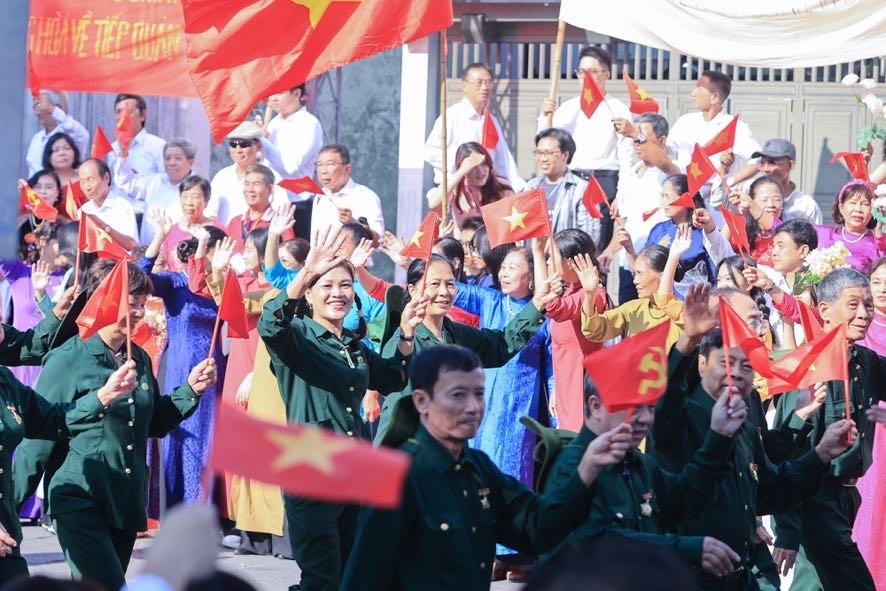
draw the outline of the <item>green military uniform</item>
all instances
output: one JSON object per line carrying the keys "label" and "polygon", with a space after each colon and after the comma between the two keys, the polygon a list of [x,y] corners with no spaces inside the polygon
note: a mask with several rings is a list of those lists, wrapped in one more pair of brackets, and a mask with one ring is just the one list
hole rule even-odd
{"label": "green military uniform", "polygon": [[[705,589],[758,589],[758,583],[748,572],[753,567],[756,538],[757,516],[784,511],[798,505],[801,500],[814,494],[827,467],[812,449],[793,461],[774,465],[765,453],[761,431],[748,419],[734,437],[736,442],[732,471],[721,482],[711,503],[704,509],[684,520],[676,530],[680,534],[712,536],[729,545],[741,558],[742,563],[732,576],[719,578],[700,573],[701,586]],[[658,402],[652,433],[652,441],[656,462],[670,470],[679,470],[703,443],[709,428],[714,399],[697,384],[691,391],[687,389],[685,379],[697,362],[697,356],[684,356],[676,348],[669,355],[669,381],[665,394]]]}
{"label": "green military uniform", "polygon": [[394,510],[363,509],[357,539],[343,578],[342,591],[403,589],[477,591],[489,589],[496,542],[529,554],[543,553],[553,547],[587,516],[593,490],[586,486],[576,472],[560,487],[541,497],[515,479],[501,472],[483,452],[466,446],[458,460],[420,425],[414,437],[399,448],[413,457],[400,507]]}
{"label": "green military uniform", "polygon": [[[595,481],[595,494],[590,511],[583,525],[571,533],[564,543],[569,543],[610,533],[670,547],[691,564],[701,566],[704,535],[680,536],[663,532],[705,507],[713,498],[712,492],[731,469],[734,440],[709,430],[702,446],[679,475],[659,469],[650,455],[635,450],[629,451],[624,460],[616,465],[604,467]],[[587,447],[598,436],[585,425],[574,440],[564,447],[557,457],[543,489],[549,491],[561,487],[572,477]]]}
{"label": "green military uniform", "polygon": [[[494,368],[501,367],[524,347],[544,322],[544,315],[530,302],[508,324],[503,330],[479,329],[444,318],[442,331],[443,341],[439,340],[423,323],[415,329],[414,354],[433,347],[444,344],[456,344],[472,350],[479,356],[484,368]],[[375,439],[376,443],[386,443],[396,446],[414,433],[418,420],[410,398],[412,387],[408,386],[402,391],[388,395],[382,407],[378,429]],[[393,355],[399,341],[400,332],[399,327],[384,346],[383,351],[385,355]]]}
{"label": "green military uniform", "polygon": [[[776,516],[776,547],[797,550],[801,545],[807,562],[798,560],[791,590],[875,590],[874,581],[851,535],[855,519],[861,500],[855,485],[856,480],[866,472],[871,463],[876,422],[869,421],[865,411],[886,398],[886,374],[883,357],[865,347],[853,346],[849,358],[849,368],[851,415],[856,424],[858,436],[848,450],[833,460],[817,494],[790,512]],[[786,393],[779,401],[779,419],[795,430],[799,437],[805,438],[807,445],[816,445],[829,425],[846,417],[843,381],[827,382],[827,393],[824,404],[804,422],[785,412],[796,404],[797,392]]]}
{"label": "green military uniform", "polygon": [[[199,397],[188,384],[182,385],[167,396],[162,396],[153,374],[150,357],[136,345],[131,346],[139,385],[128,395],[104,408],[95,394],[123,362],[122,356],[115,356],[98,334],[85,341],[74,337],[47,355],[37,386],[50,401],[67,403],[77,401],[77,409],[68,413],[68,427],[71,433],[70,450],[49,484],[49,512],[55,518],[58,537],[74,577],[92,579],[108,590],[117,590],[122,586],[137,532],[146,529],[147,481],[146,450],[148,437],[161,437],[173,429],[196,409]],[[27,481],[31,474],[17,474],[17,482]]]}
{"label": "green military uniform", "polygon": [[[360,415],[362,398],[368,388],[387,394],[402,389],[407,382],[408,359],[397,351],[388,359],[373,351],[352,332],[345,330],[341,339],[310,318],[295,318],[295,300],[290,300],[284,291],[265,305],[257,328],[271,356],[271,362],[285,405],[289,422],[315,425],[350,437],[369,438],[369,428]],[[337,590],[342,568],[355,535],[357,507],[349,505],[325,503],[285,495],[284,504],[293,553],[302,571],[301,589],[306,591]]]}

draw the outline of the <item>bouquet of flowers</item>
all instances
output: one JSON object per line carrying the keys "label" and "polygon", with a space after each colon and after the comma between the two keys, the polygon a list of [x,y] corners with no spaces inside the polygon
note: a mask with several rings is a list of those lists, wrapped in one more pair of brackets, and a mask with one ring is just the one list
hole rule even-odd
{"label": "bouquet of flowers", "polygon": [[864,127],[858,131],[857,146],[860,150],[864,150],[875,140],[883,140],[886,136],[886,112],[883,101],[871,92],[877,85],[876,81],[870,78],[861,79],[855,74],[848,74],[841,81],[843,85],[850,87],[857,87],[862,90],[854,97],[856,104],[867,108],[873,116],[873,120],[870,126]]}
{"label": "bouquet of flowers", "polygon": [[823,277],[838,268],[844,268],[849,266],[844,262],[852,254],[841,241],[837,241],[831,247],[814,249],[805,259],[803,268],[796,275],[793,291],[794,295],[798,295],[810,288],[817,286]]}

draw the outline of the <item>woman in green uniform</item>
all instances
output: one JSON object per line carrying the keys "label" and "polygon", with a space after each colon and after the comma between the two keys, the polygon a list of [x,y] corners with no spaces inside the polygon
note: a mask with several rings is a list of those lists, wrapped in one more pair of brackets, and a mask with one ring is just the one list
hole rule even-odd
{"label": "woman in green uniform", "polygon": [[[147,478],[146,451],[148,437],[162,437],[195,411],[201,394],[216,381],[215,362],[210,359],[199,363],[191,372],[186,383],[167,396],[162,396],[153,374],[150,357],[137,345],[132,344],[132,359],[126,359],[126,321],[125,317],[85,340],[72,338],[47,355],[38,383],[48,400],[59,402],[92,401],[86,410],[67,422],[71,437],[67,457],[52,477],[49,487],[49,513],[54,518],[59,541],[74,578],[92,579],[110,591],[122,588],[137,533],[146,529]],[[134,264],[128,263],[130,323],[133,327],[144,315],[145,300],[152,290],[149,277]],[[90,271],[92,292],[117,262],[113,260],[100,260]],[[108,387],[124,389],[127,395],[111,403],[102,403]]]}
{"label": "woman in green uniform", "polygon": [[[391,357],[384,358],[361,342],[362,335],[343,328],[343,320],[353,305],[361,306],[354,294],[354,268],[340,252],[346,236],[338,230],[327,230],[315,242],[301,271],[278,296],[266,304],[259,323],[259,332],[269,351],[289,422],[315,425],[351,437],[369,438],[368,426],[360,415],[361,399],[368,388],[385,394],[403,389],[407,382],[408,361],[413,351],[414,331],[424,315],[425,299],[417,299],[406,306],[400,321],[401,337]],[[302,573],[301,583],[290,588],[305,591],[333,591],[338,588],[340,576],[355,535],[357,506],[319,502],[285,495],[284,504],[293,552]]]}

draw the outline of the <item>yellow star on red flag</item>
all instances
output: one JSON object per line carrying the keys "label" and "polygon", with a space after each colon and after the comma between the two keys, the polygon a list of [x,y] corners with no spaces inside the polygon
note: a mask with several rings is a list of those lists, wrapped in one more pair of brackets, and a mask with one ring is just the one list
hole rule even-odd
{"label": "yellow star on red flag", "polygon": [[636,92],[639,98],[643,100],[646,100],[652,97],[649,95],[643,88],[638,86]]}
{"label": "yellow star on red flag", "polygon": [[694,178],[698,178],[702,173],[702,172],[699,166],[696,162],[692,162],[689,168],[690,175]]}
{"label": "yellow star on red flag", "polygon": [[512,206],[511,214],[502,218],[506,221],[510,223],[510,232],[519,227],[526,229],[524,219],[527,215],[527,212],[520,212],[517,208]]}
{"label": "yellow star on red flag", "polygon": [[419,248],[422,246],[420,240],[422,236],[426,233],[420,230],[417,230],[413,235],[409,243],[414,245]]}
{"label": "yellow star on red flag", "polygon": [[293,3],[307,8],[309,15],[309,20],[312,28],[316,29],[318,24],[323,17],[332,2],[337,1],[343,1],[355,3],[359,3],[363,0],[289,0]]}
{"label": "yellow star on red flag", "polygon": [[279,447],[280,452],[270,465],[273,470],[280,471],[298,465],[309,465],[325,475],[333,474],[335,470],[333,459],[336,455],[353,447],[349,441],[343,441],[335,440],[325,436],[318,428],[307,428],[299,433],[293,433],[271,430],[265,432],[266,439]]}

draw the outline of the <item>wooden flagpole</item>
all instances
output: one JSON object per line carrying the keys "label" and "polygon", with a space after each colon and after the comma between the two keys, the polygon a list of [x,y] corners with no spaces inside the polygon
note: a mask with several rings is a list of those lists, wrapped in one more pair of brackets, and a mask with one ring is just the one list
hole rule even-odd
{"label": "wooden flagpole", "polygon": [[[552,101],[556,101],[559,81],[562,56],[562,48],[564,43],[566,22],[562,20],[558,21],[557,35],[552,58],[551,73],[551,84],[548,98]],[[547,128],[553,127],[553,111],[547,115]]]}
{"label": "wooden flagpole", "polygon": [[447,33],[445,28],[440,33],[440,106],[442,162],[441,167],[441,172],[442,176],[441,181],[442,196],[441,205],[441,225],[445,226],[447,222],[448,196],[448,161],[447,136]]}

